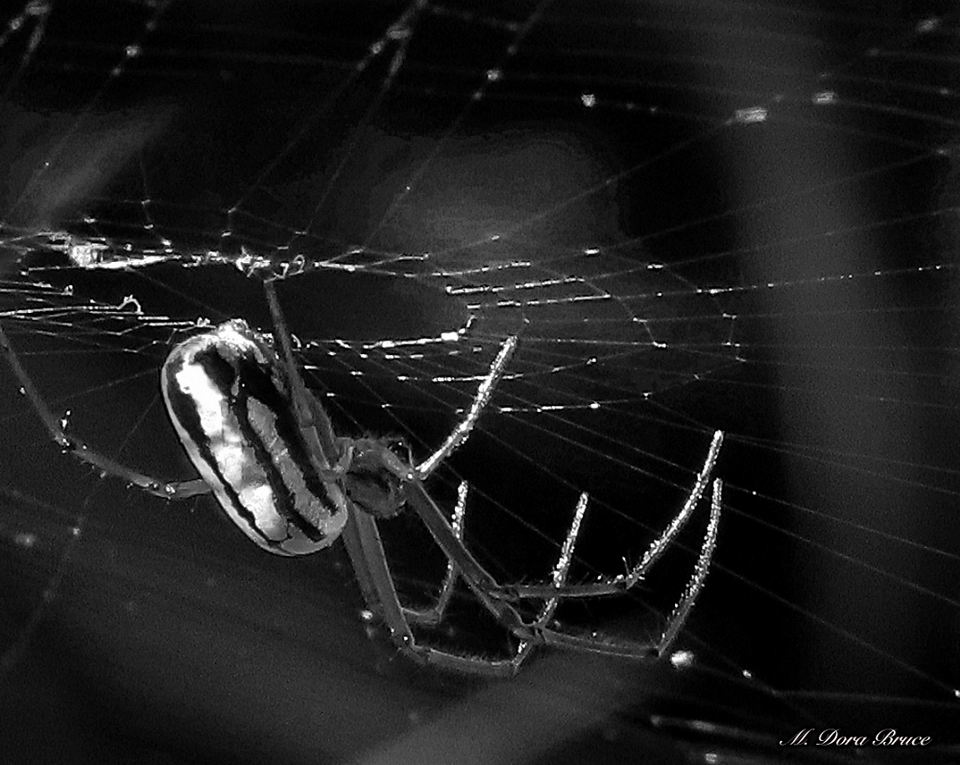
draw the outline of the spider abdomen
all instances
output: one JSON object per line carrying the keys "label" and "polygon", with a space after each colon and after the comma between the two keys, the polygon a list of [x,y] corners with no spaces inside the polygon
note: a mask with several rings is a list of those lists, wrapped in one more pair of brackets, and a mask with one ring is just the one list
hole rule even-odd
{"label": "spider abdomen", "polygon": [[302,555],[327,547],[340,535],[346,520],[346,502],[336,485],[323,482],[314,469],[295,414],[288,388],[273,350],[260,341],[241,320],[233,320],[178,344],[170,353],[161,371],[161,387],[170,419],[191,461],[227,515],[256,545],[280,555]]}

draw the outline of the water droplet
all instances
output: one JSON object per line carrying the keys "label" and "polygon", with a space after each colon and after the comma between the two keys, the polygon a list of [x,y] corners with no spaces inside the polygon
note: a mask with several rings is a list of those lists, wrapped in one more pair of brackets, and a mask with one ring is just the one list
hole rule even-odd
{"label": "water droplet", "polygon": [[737,123],[744,124],[751,124],[760,123],[766,121],[768,114],[767,109],[762,106],[754,106],[741,109],[735,111],[734,119]]}
{"label": "water droplet", "polygon": [[37,538],[35,534],[30,532],[19,532],[14,536],[13,540],[16,545],[25,549],[30,549],[36,544]]}

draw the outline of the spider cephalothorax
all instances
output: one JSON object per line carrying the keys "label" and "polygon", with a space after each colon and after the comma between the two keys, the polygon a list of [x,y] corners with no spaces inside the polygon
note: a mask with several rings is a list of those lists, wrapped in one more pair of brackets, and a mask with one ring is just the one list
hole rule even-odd
{"label": "spider cephalothorax", "polygon": [[365,438],[353,441],[344,480],[344,487],[351,502],[359,509],[377,518],[390,518],[403,511],[407,499],[403,481],[385,465],[385,452],[410,464],[412,460],[406,443],[397,438]]}

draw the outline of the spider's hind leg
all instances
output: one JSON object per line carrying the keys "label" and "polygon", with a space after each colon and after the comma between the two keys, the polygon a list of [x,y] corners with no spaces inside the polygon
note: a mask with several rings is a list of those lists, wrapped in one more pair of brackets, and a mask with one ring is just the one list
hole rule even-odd
{"label": "spider's hind leg", "polygon": [[5,356],[9,366],[52,441],[63,451],[98,470],[102,475],[116,477],[141,490],[163,499],[178,500],[211,492],[209,487],[201,478],[182,481],[166,481],[140,472],[102,454],[93,449],[81,437],[66,432],[64,423],[54,415],[20,361],[0,323],[0,352]]}

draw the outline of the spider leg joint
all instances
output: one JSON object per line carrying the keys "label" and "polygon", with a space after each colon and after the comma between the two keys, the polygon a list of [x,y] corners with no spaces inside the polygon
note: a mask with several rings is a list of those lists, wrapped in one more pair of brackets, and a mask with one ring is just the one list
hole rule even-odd
{"label": "spider leg joint", "polygon": [[521,599],[520,591],[518,587],[511,585],[500,585],[498,588],[489,590],[489,596],[495,600],[502,601],[513,601]]}

